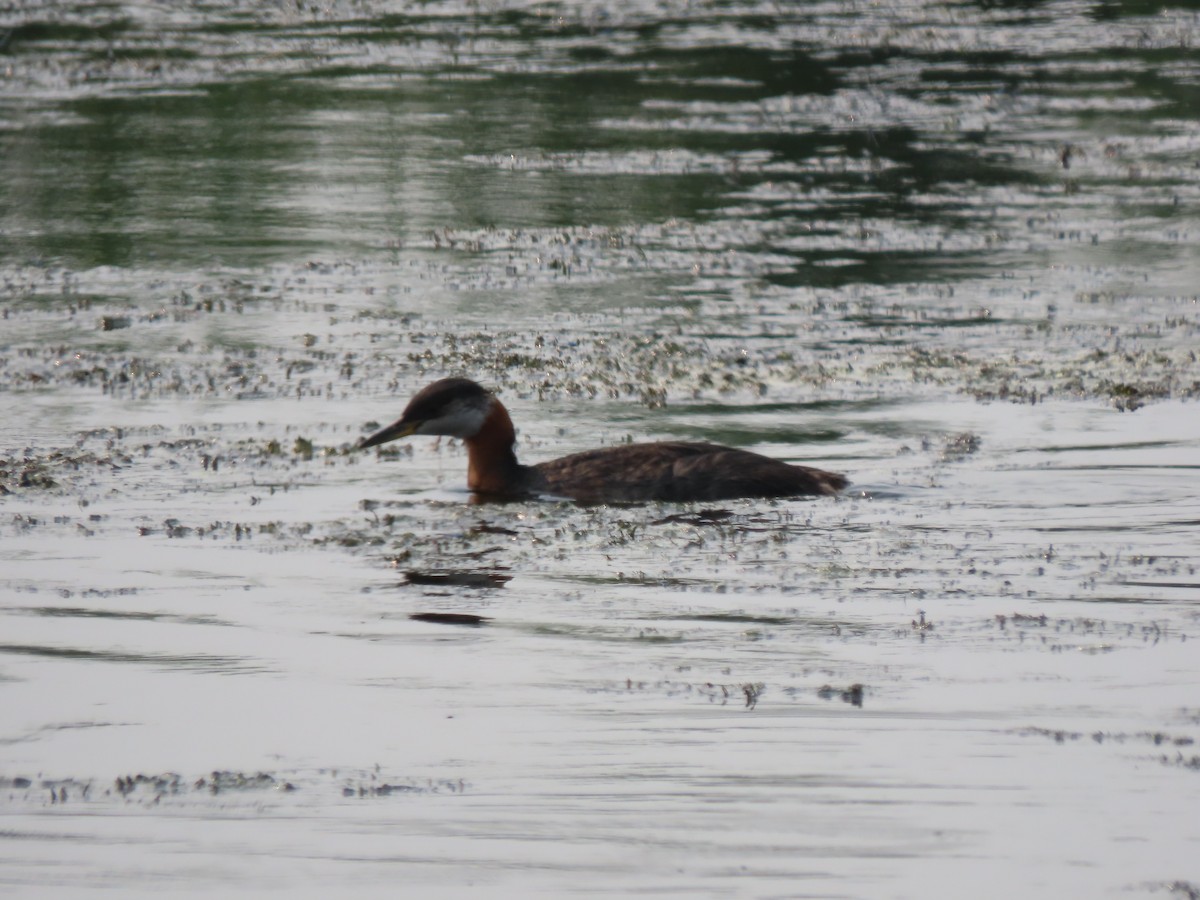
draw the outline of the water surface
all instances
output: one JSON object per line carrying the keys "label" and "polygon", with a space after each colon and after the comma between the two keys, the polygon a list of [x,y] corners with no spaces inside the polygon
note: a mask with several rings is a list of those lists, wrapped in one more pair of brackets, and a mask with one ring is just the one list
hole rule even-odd
{"label": "water surface", "polygon": [[[698,5],[332,4],[271,9],[222,2],[195,9],[25,3],[0,15],[0,627],[0,885],[12,896],[394,893],[398,884],[425,897],[623,895],[690,897],[1194,896],[1198,893],[1200,504],[1197,327],[1200,68],[1196,11],[1180,3]],[[584,508],[552,502],[471,504],[461,447],[424,438],[359,455],[351,446],[430,379],[463,373],[496,387],[514,415],[525,461],[632,439],[712,439],[848,473],[853,487],[840,499]]]}

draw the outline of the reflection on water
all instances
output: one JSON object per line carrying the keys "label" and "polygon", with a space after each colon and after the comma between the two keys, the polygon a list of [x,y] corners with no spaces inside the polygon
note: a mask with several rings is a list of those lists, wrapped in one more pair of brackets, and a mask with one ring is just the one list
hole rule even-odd
{"label": "reflection on water", "polygon": [[90,661],[119,662],[149,664],[194,669],[205,669],[218,670],[232,667],[239,668],[246,661],[207,656],[177,656],[166,654],[133,654],[61,647],[5,644],[0,646],[0,654],[24,655]]}
{"label": "reflection on water", "polygon": [[[683,5],[664,20],[659,9],[610,14],[464,9],[378,18],[266,13],[265,20],[210,9],[171,21],[83,6],[78,23],[50,23],[35,10],[10,15],[5,52],[15,90],[4,103],[6,262],[59,261],[67,265],[228,266],[397,253],[438,240],[469,252],[473,239],[454,240],[463,229],[617,229],[618,251],[659,256],[653,269],[688,268],[708,255],[717,280],[730,263],[792,286],[951,281],[982,271],[1009,272],[1032,253],[1054,263],[1144,265],[1149,255],[1182,267],[1175,288],[1196,273],[1187,238],[1198,184],[1189,169],[1196,135],[1188,125],[1197,66],[1187,44],[1195,15],[1108,4],[1106,16],[1082,6],[962,8],[911,2],[884,16],[817,6],[726,14]],[[622,242],[622,230],[677,221],[678,230]]]}
{"label": "reflection on water", "polygon": [[[998,895],[1194,895],[1197,787],[1197,394],[1197,15],[1187,8],[1135,3],[945,4],[929,1],[873,5],[477,4],[148,7],[24,3],[0,13],[0,397],[0,806],[5,895],[287,890],[298,896],[391,891],[399,879],[427,897],[656,893],[665,896],[954,896],[985,883]],[[840,500],[744,501],[711,507],[469,503],[462,447],[421,437],[375,455],[351,449],[424,383],[451,373],[479,378],[503,392],[526,462],[633,439],[710,439],[850,474],[853,486]]]}

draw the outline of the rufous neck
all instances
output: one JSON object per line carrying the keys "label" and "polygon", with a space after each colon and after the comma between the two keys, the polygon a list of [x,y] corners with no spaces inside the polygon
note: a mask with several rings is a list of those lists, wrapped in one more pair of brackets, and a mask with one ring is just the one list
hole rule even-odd
{"label": "rufous neck", "polygon": [[508,412],[498,399],[492,398],[490,409],[482,427],[474,437],[464,440],[468,450],[468,485],[471,490],[491,494],[517,493],[520,489],[520,476],[521,468],[516,459],[514,448],[515,440],[515,430]]}

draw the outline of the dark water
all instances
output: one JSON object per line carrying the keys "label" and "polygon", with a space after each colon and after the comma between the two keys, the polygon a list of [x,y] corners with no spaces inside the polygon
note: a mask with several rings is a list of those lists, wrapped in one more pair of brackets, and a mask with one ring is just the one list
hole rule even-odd
{"label": "dark water", "polygon": [[[399,883],[425,897],[648,894],[677,897],[1196,896],[1200,725],[1199,417],[1200,15],[1183,3],[928,3],[870,4],[418,4],[186,5],[18,4],[0,11],[0,875],[7,894],[392,894]],[[581,508],[561,503],[470,504],[461,448],[420,438],[379,457],[349,449],[429,379],[466,373],[502,391],[528,461],[624,439],[709,438],[848,473],[854,487],[840,500]]]}

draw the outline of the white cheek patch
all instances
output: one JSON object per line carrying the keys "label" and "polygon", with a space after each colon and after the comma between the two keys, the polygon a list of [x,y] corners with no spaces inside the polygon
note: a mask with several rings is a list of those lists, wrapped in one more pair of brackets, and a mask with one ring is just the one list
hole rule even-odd
{"label": "white cheek patch", "polygon": [[437,418],[425,421],[416,430],[416,434],[449,436],[464,439],[472,437],[479,432],[486,417],[486,410],[481,408],[476,404],[464,401],[455,401],[448,406],[445,413]]}

